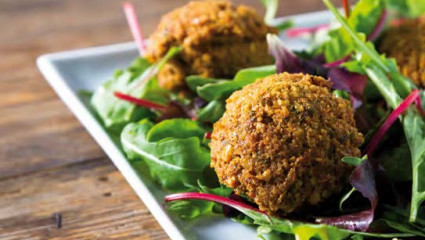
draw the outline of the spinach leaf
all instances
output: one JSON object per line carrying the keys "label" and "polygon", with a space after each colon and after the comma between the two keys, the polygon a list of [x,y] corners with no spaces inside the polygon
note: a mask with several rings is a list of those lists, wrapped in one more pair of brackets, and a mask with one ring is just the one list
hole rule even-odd
{"label": "spinach leaf", "polygon": [[[188,123],[186,119],[178,119],[166,120],[158,126],[154,126],[149,120],[145,119],[137,123],[131,123],[126,126],[122,132],[121,137],[122,146],[128,158],[132,161],[144,161],[149,168],[149,172],[152,178],[165,188],[172,191],[185,190],[189,187],[197,184],[198,179],[203,179],[205,169],[209,168],[210,158],[209,150],[201,145],[200,132],[200,128]],[[182,128],[189,131],[181,131],[178,127]],[[174,131],[171,127],[174,126]]]}
{"label": "spinach leaf", "polygon": [[209,122],[213,123],[220,119],[224,113],[225,111],[225,105],[224,101],[220,100],[214,100],[210,102],[205,106],[206,107],[200,109],[197,114],[197,117],[199,121],[204,122]]}
{"label": "spinach leaf", "polygon": [[196,90],[199,96],[207,101],[211,101],[220,99],[224,99],[230,96],[234,91],[242,89],[244,86],[252,83],[259,78],[265,77],[276,73],[276,67],[271,65],[269,66],[264,66],[244,69],[239,71],[236,75],[233,81],[219,81],[215,83],[209,83],[201,86],[197,86]]}

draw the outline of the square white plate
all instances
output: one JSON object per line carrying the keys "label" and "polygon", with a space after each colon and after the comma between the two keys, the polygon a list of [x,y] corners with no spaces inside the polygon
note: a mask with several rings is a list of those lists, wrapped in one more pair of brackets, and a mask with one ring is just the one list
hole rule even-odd
{"label": "square white plate", "polygon": [[[43,75],[60,97],[84,126],[110,158],[168,235],[173,240],[193,239],[220,240],[224,239],[231,240],[253,240],[258,238],[255,229],[232,221],[223,217],[203,218],[192,223],[184,222],[167,214],[162,205],[166,193],[160,189],[147,177],[138,174],[131,166],[125,157],[90,111],[79,94],[81,90],[92,91],[112,76],[115,70],[125,68],[139,55],[134,43],[129,43],[120,44],[70,51],[50,54],[39,57],[37,63]],[[286,17],[293,20],[296,26],[304,27],[315,26],[330,22],[331,14],[327,11],[319,12]],[[285,43],[289,48],[299,50],[307,46],[308,40],[298,38],[288,39],[282,36]]]}

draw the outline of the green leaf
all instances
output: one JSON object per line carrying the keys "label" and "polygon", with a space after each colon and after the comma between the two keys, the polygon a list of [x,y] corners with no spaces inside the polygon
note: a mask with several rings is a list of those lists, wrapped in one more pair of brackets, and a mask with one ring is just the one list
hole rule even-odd
{"label": "green leaf", "polygon": [[345,201],[349,199],[352,194],[357,190],[354,187],[342,197],[339,203],[339,207],[340,211],[343,211],[343,205]]}
{"label": "green leaf", "polygon": [[402,232],[409,233],[419,236],[425,237],[425,218],[417,218],[417,224],[413,224],[409,222],[409,211],[396,207],[384,205],[382,216],[379,220],[384,222],[390,227],[394,229]]}
{"label": "green leaf", "polygon": [[252,83],[259,78],[265,77],[276,73],[276,67],[271,65],[269,66],[264,66],[244,69],[238,72],[235,77],[233,81],[220,81],[216,83],[210,83],[197,87],[197,92],[200,97],[208,101],[224,99],[230,96],[234,91],[242,89],[245,86]]}
{"label": "green leaf", "polygon": [[168,119],[170,120],[165,120],[153,126],[150,130],[147,135],[147,141],[152,142],[156,142],[166,138],[171,138],[180,139],[189,138],[194,136],[200,139],[204,137],[206,130],[194,121],[187,119]]}
{"label": "green leaf", "polygon": [[[165,132],[169,132],[169,126],[174,122],[176,126],[181,126],[181,119],[168,120],[169,122],[161,127],[157,127],[153,130],[157,133],[149,133],[154,128],[154,124],[148,120],[145,119],[137,123],[131,123],[126,126],[122,132],[121,139],[124,151],[129,159],[133,161],[144,161],[148,167],[151,177],[166,189],[174,191],[187,189],[190,186],[196,185],[198,180],[203,178],[205,169],[209,167],[210,159],[209,150],[201,145],[201,141],[196,130],[194,136],[180,139],[168,137],[157,141],[149,141],[147,136],[152,135],[151,138],[158,139],[167,134],[158,133],[162,128]],[[187,136],[184,132],[180,137]],[[175,137],[178,133],[173,133]]]}
{"label": "green leaf", "polygon": [[231,80],[225,79],[207,78],[205,77],[193,75],[194,76],[187,76],[185,80],[190,89],[191,90],[195,92],[198,87],[201,87],[209,83],[217,83],[229,81]]}
{"label": "green leaf", "polygon": [[269,25],[272,24],[272,23],[275,18],[278,8],[279,0],[260,0],[265,7],[266,11],[264,19],[265,23]]}
{"label": "green leaf", "polygon": [[415,222],[417,217],[418,211],[421,205],[425,200],[425,132],[425,123],[423,117],[416,112],[411,110],[406,113],[404,118],[402,119],[403,127],[405,132],[406,138],[410,148],[412,160],[412,181],[413,179],[412,187],[412,195],[411,206],[410,221]]}
{"label": "green leaf", "polygon": [[260,78],[263,78],[271,75],[276,74],[276,66],[274,65],[265,65],[267,66],[262,66],[250,68],[243,69],[239,71],[238,72],[235,76],[234,81],[248,82],[251,83]]}
{"label": "green leaf", "polygon": [[222,79],[208,78],[200,76],[194,75],[193,76],[189,76],[185,78],[185,80],[188,86],[192,91],[196,92],[197,87],[200,87],[206,84],[213,83],[217,83],[229,81],[230,80]]}
{"label": "green leaf", "polygon": [[218,100],[214,100],[210,102],[205,106],[206,107],[200,109],[197,114],[197,117],[199,121],[204,122],[209,122],[213,123],[220,119],[224,113],[225,111],[225,105],[224,101]]}
{"label": "green leaf", "polygon": [[400,14],[401,16],[411,18],[415,18],[420,16],[424,14],[425,12],[425,0],[387,0],[388,6],[392,9]]}
{"label": "green leaf", "polygon": [[[117,71],[113,79],[110,80],[101,85],[94,93],[91,100],[91,104],[98,115],[103,122],[106,128],[115,132],[119,133],[121,130],[127,123],[136,121],[142,118],[150,116],[151,112],[147,109],[142,108],[130,103],[119,99],[114,96],[114,92],[117,91],[126,93],[130,91],[129,87],[133,82],[137,80],[140,75],[150,67],[150,65],[145,58],[137,58],[126,71]],[[149,92],[155,92],[155,80],[140,89],[132,95],[138,97],[143,97]]]}
{"label": "green leaf", "polygon": [[367,36],[371,34],[377,25],[381,16],[383,11],[384,11],[387,3],[383,0],[360,0],[351,11],[348,21],[349,26],[359,32],[363,33]]}
{"label": "green leaf", "polygon": [[354,48],[354,45],[349,35],[341,28],[337,28],[339,29],[332,30],[328,32],[329,38],[329,40],[325,42],[323,46],[325,58],[327,62],[333,62],[342,59],[352,52]]}
{"label": "green leaf", "polygon": [[[386,59],[378,54],[372,43],[367,43],[349,26],[345,20],[339,13],[329,0],[323,0],[328,7],[334,14],[336,18],[353,39],[356,45],[356,50],[357,54],[365,56],[368,61],[364,61],[358,64],[363,65],[364,70],[375,85],[390,107],[394,109],[401,103],[402,99],[406,93],[410,93],[412,86],[411,82],[400,74],[394,65],[394,62]],[[400,117],[408,144],[410,149],[412,166],[412,193],[410,215],[409,221],[415,222],[418,216],[418,212],[421,205],[425,200],[425,165],[425,122],[422,116],[412,108],[406,111],[405,115]],[[392,77],[390,81],[387,76]]]}
{"label": "green leaf", "polygon": [[351,236],[387,238],[404,237],[412,236],[412,234],[407,233],[374,233],[356,232],[338,228],[333,226],[322,224],[316,224],[306,223],[295,221],[279,218],[268,216],[248,209],[242,208],[238,208],[238,210],[253,220],[253,223],[263,227],[266,227],[274,231],[284,233],[290,234],[294,234],[296,239],[308,240],[312,238],[324,240],[342,240],[347,238]]}
{"label": "green leaf", "polygon": [[[360,0],[355,6],[351,12],[347,22],[348,26],[357,32],[363,34],[364,37],[370,35],[373,31],[378,23],[382,14],[385,9],[385,0]],[[328,40],[324,42],[320,48],[324,51],[325,58],[327,62],[333,62],[342,59],[350,54],[355,49],[355,42],[344,27],[339,27],[339,28],[328,31]]]}
{"label": "green leaf", "polygon": [[412,168],[411,161],[406,161],[406,159],[411,159],[410,149],[406,142],[399,147],[392,149],[388,149],[382,154],[378,157],[379,161],[382,165],[386,172],[388,176],[391,180],[396,182],[411,181],[412,179]]}
{"label": "green leaf", "polygon": [[365,159],[366,158],[350,157],[344,157],[343,156],[342,161],[345,163],[355,166],[359,166]]}
{"label": "green leaf", "polygon": [[[198,217],[207,215],[218,214],[222,214],[222,209],[221,205],[209,201],[191,200],[186,200],[182,201],[179,201],[168,203],[167,208],[169,211],[183,219],[188,220],[192,220]],[[193,186],[193,188],[200,192],[205,193],[213,194],[225,197],[228,197],[232,193],[233,189],[222,186],[214,188],[211,188],[204,185],[198,179],[198,186]]]}
{"label": "green leaf", "polygon": [[179,201],[173,202],[168,204],[167,209],[171,214],[176,215],[180,218],[186,220],[192,220],[196,218],[214,213],[214,208],[215,204],[212,202],[203,201],[199,200],[191,200],[189,201]]}

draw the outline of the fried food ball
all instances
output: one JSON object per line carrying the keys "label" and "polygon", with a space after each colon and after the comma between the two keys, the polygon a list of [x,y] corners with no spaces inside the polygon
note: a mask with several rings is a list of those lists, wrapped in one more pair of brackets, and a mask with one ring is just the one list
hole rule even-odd
{"label": "fried food ball", "polygon": [[335,97],[331,92],[331,82],[322,78],[309,75],[282,73],[261,79],[232,94],[227,101],[226,111],[222,118],[214,124],[211,143],[211,166],[214,167],[220,182],[231,188],[239,195],[245,195],[259,206],[260,210],[273,214],[287,214],[307,205],[315,205],[331,195],[341,191],[353,168],[340,160],[345,156],[361,156],[359,148],[363,142],[363,135],[356,129],[352,108],[347,100]]}
{"label": "fried food ball", "polygon": [[277,33],[277,29],[268,27],[254,9],[244,6],[236,6],[226,1],[209,1],[192,2],[163,16],[156,30],[150,37],[150,42],[147,48],[146,57],[151,62],[158,62],[172,46],[180,46],[184,49],[174,60],[168,63],[159,74],[159,84],[164,88],[175,91],[186,87],[184,77],[188,75],[200,75],[205,77],[232,78],[238,70],[249,67],[271,64],[273,60],[269,54],[266,39],[266,33]]}
{"label": "fried food ball", "polygon": [[411,20],[396,27],[389,29],[383,36],[379,46],[380,51],[387,54],[390,57],[395,58],[402,74],[410,78],[418,87],[425,88],[425,22],[423,18],[418,20]]}

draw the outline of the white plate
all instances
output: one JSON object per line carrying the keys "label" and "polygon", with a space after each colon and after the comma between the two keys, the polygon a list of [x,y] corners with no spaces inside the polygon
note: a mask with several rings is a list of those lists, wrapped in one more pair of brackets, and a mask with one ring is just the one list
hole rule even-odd
{"label": "white plate", "polygon": [[[130,43],[112,45],[43,55],[37,59],[37,63],[42,73],[56,92],[107,154],[113,162],[171,239],[175,240],[192,239],[220,240],[224,239],[231,240],[243,240],[258,239],[255,229],[232,221],[222,217],[204,218],[191,224],[172,218],[162,206],[165,193],[154,184],[149,178],[139,175],[135,172],[122,153],[113,142],[108,135],[83,102],[79,95],[80,90],[87,90],[92,91],[103,82],[111,77],[115,70],[127,67],[138,54],[135,44]],[[327,11],[319,12],[287,17],[294,21],[297,26],[314,26],[330,22],[331,14]],[[287,39],[282,36],[286,45],[290,48],[299,50],[306,47],[307,41],[303,39]]]}

